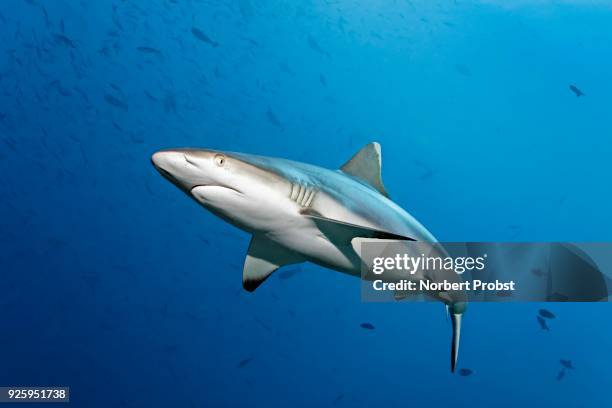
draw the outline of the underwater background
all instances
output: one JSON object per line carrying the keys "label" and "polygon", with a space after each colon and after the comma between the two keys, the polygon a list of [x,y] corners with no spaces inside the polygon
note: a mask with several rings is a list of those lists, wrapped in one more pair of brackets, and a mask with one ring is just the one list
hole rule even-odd
{"label": "underwater background", "polygon": [[[151,153],[162,148],[192,146],[282,157],[337,169],[368,141],[382,144],[384,182],[392,197],[442,241],[610,241],[612,237],[611,195],[612,117],[612,2],[591,0],[429,0],[395,1],[141,0],[86,1],[2,0],[0,12],[0,386],[70,386],[72,406],[102,407],[311,406],[593,407],[610,405],[612,330],[608,304],[545,304],[556,317],[545,332],[536,320],[541,304],[472,304],[464,318],[459,364],[469,376],[449,373],[450,326],[441,303],[362,303],[359,280],[309,264],[279,270],[253,294],[242,289],[240,272],[250,237],[210,214],[161,177],[150,163]],[[574,369],[564,369],[559,360],[571,360]],[[570,84],[586,94],[577,97]]]}

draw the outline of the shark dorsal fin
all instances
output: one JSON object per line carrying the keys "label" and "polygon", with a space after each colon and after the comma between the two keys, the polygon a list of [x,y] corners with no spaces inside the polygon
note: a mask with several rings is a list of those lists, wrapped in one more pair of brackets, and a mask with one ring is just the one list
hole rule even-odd
{"label": "shark dorsal fin", "polygon": [[380,144],[376,142],[373,142],[366,145],[362,148],[347,162],[340,168],[343,172],[358,178],[367,183],[378,191],[384,196],[389,197],[389,196],[384,187],[381,177],[381,149]]}
{"label": "shark dorsal fin", "polygon": [[262,235],[253,235],[244,264],[243,275],[243,287],[248,291],[252,292],[266,280],[275,270],[284,265],[299,263],[303,261],[300,256],[279,245]]}

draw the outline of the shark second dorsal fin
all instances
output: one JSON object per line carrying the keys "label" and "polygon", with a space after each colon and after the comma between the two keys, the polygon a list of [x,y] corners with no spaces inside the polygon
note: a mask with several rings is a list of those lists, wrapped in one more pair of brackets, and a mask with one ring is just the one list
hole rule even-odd
{"label": "shark second dorsal fin", "polygon": [[243,285],[244,289],[251,292],[258,288],[275,270],[284,265],[293,264],[304,261],[299,255],[275,243],[262,235],[253,235],[244,264],[243,273]]}
{"label": "shark second dorsal fin", "polygon": [[347,162],[340,168],[345,173],[351,175],[360,179],[367,183],[378,191],[384,196],[389,197],[389,196],[384,187],[381,176],[381,149],[380,144],[376,142],[373,142],[366,145],[362,148]]}

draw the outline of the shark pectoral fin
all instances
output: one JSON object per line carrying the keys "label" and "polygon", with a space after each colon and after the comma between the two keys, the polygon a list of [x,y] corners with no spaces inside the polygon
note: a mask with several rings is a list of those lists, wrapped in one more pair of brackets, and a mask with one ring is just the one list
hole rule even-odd
{"label": "shark pectoral fin", "polygon": [[257,235],[253,235],[244,264],[243,273],[243,286],[245,290],[252,292],[264,282],[275,270],[284,265],[299,263],[305,261],[302,257],[263,236]]}
{"label": "shark pectoral fin", "polygon": [[380,192],[384,196],[389,197],[389,196],[384,187],[381,176],[381,149],[380,144],[373,142],[366,145],[360,150],[347,162],[340,169],[345,173],[358,178],[364,181]]}
{"label": "shark pectoral fin", "polygon": [[356,237],[366,238],[400,240],[407,240],[414,241],[413,238],[403,236],[380,230],[348,223],[324,217],[315,212],[310,209],[303,209],[301,212],[304,216],[312,220],[323,234],[328,237],[333,237],[335,241],[342,241],[349,243]]}

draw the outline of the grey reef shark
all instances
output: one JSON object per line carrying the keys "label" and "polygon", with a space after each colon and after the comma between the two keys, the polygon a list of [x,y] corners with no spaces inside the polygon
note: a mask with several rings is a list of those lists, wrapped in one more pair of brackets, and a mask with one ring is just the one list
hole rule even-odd
{"label": "grey reef shark", "polygon": [[[243,270],[243,288],[252,292],[280,267],[309,261],[335,271],[361,277],[363,262],[359,246],[370,239],[437,242],[433,235],[413,217],[390,199],[381,179],[381,149],[379,143],[370,143],[365,146],[338,170],[331,170],[309,164],[278,158],[206,149],[182,148],[162,150],[152,154],[153,165],[163,176],[212,213],[252,235]],[[462,316],[466,309],[466,303],[462,297],[441,292],[432,296],[446,304],[452,322],[451,371],[456,368]]]}

